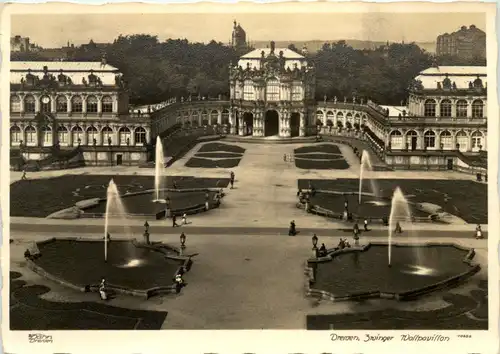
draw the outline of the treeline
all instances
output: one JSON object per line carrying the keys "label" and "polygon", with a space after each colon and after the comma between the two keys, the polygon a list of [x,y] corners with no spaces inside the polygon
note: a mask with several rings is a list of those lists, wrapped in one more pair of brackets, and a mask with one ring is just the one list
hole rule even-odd
{"label": "treeline", "polygon": [[[113,43],[103,47],[92,43],[75,49],[70,60],[83,61],[100,61],[104,51],[110,65],[117,67],[122,72],[131,92],[131,99],[133,104],[145,104],[159,102],[175,96],[198,95],[216,97],[220,94],[229,96],[229,64],[237,60],[238,55],[232,48],[213,41],[207,44],[199,43],[191,43],[184,39],[170,40],[161,43],[156,36],[142,35],[120,36]],[[320,51],[309,55],[309,60],[316,66],[317,76],[316,94],[319,101],[326,95],[331,98],[336,96],[341,100],[345,97],[366,97],[384,104],[398,104],[407,98],[407,88],[410,81],[422,70],[432,65],[434,58],[415,44],[393,44],[373,50],[356,50],[349,46],[343,40],[335,43],[326,43]],[[465,61],[455,58],[437,58],[438,65],[486,65],[481,60]],[[44,60],[38,53],[12,53],[11,60]]]}

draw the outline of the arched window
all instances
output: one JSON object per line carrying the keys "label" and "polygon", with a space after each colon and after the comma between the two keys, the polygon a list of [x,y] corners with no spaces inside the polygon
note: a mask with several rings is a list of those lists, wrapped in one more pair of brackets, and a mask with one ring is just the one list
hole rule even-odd
{"label": "arched window", "polygon": [[473,151],[477,151],[482,150],[485,148],[484,144],[483,135],[480,131],[476,131],[471,135],[472,149]]}
{"label": "arched window", "polygon": [[33,95],[26,95],[24,99],[24,111],[28,113],[34,113],[35,111],[35,99]]}
{"label": "arched window", "polygon": [[87,112],[90,113],[97,113],[98,111],[98,101],[96,97],[97,96],[90,95],[92,96],[88,96],[86,101],[87,107]]}
{"label": "arched window", "polygon": [[202,115],[202,125],[208,125],[209,121],[208,120],[208,112],[205,110],[203,110]]}
{"label": "arched window", "polygon": [[72,128],[72,145],[75,146],[76,146],[82,143],[83,139],[83,130],[80,126],[76,126]]}
{"label": "arched window", "polygon": [[391,132],[390,137],[391,148],[394,149],[402,149],[403,147],[403,136],[401,132],[397,130]]}
{"label": "arched window", "polygon": [[42,142],[44,146],[51,146],[52,144],[52,129],[48,126],[43,126],[41,129],[41,136]]}
{"label": "arched window", "polygon": [[36,129],[32,126],[30,125],[25,128],[25,138],[26,144],[32,144],[30,145],[36,144]]}
{"label": "arched window", "polygon": [[347,113],[346,118],[346,119],[348,122],[352,122],[352,113]]}
{"label": "arched window", "polygon": [[243,99],[246,100],[254,100],[255,98],[254,90],[253,81],[249,80],[246,80],[244,83]]}
{"label": "arched window", "polygon": [[431,99],[429,99],[425,101],[424,106],[424,116],[429,117],[435,117],[436,115],[436,104],[435,100]]}
{"label": "arched window", "polygon": [[210,116],[210,125],[216,125],[218,122],[218,111],[214,110],[212,110]]}
{"label": "arched window", "polygon": [[227,110],[223,110],[222,115],[222,124],[227,124],[225,125],[229,124],[229,111]]}
{"label": "arched window", "polygon": [[453,149],[453,144],[452,146],[453,141],[452,140],[452,136],[450,132],[448,131],[442,131],[440,135],[440,141],[443,146],[443,150],[444,149],[448,150]]}
{"label": "arched window", "polygon": [[19,145],[22,139],[22,133],[20,127],[19,127],[16,125],[15,125],[10,128],[10,135],[11,145]]}
{"label": "arched window", "polygon": [[110,145],[113,143],[113,131],[108,125],[101,130],[102,140],[103,144]]}
{"label": "arched window", "polygon": [[466,118],[468,114],[467,109],[468,111],[468,102],[465,100],[458,100],[456,104],[456,116],[460,118]]}
{"label": "arched window", "polygon": [[424,146],[427,148],[435,148],[436,136],[434,132],[432,131],[426,131],[424,135]]}
{"label": "arched window", "polygon": [[300,100],[304,99],[303,88],[300,82],[298,83],[294,83],[292,87],[292,91],[291,96],[292,101],[302,101]]}
{"label": "arched window", "polygon": [[324,120],[324,115],[323,111],[319,110],[317,110],[316,114],[316,118],[317,122],[318,120],[324,123],[325,123]]}
{"label": "arched window", "polygon": [[136,145],[142,145],[146,144],[146,130],[142,127],[137,127],[134,132],[135,142]]}
{"label": "arched window", "polygon": [[128,145],[130,144],[130,140],[131,134],[130,129],[126,127],[121,127],[119,130],[119,144],[122,145]]}
{"label": "arched window", "polygon": [[10,112],[16,113],[21,111],[21,101],[18,95],[12,95],[10,98]]}
{"label": "arched window", "polygon": [[342,112],[338,112],[337,115],[337,121],[339,121],[343,120],[343,114]]}
{"label": "arched window", "polygon": [[83,112],[83,102],[81,97],[79,96],[74,96],[71,101],[72,107],[72,112],[77,112],[75,113]]}
{"label": "arched window", "polygon": [[467,134],[463,131],[459,131],[456,135],[456,143],[459,144],[459,150],[462,151],[467,151],[468,149],[468,138]]}
{"label": "arched window", "polygon": [[475,118],[482,118],[484,117],[483,112],[483,101],[481,100],[474,100],[472,104],[472,117]]}
{"label": "arched window", "polygon": [[51,98],[48,96],[45,95],[40,98],[40,108],[41,112],[48,113],[52,112],[51,111]]}
{"label": "arched window", "polygon": [[102,99],[102,112],[105,113],[109,113],[113,112],[113,101],[111,97],[109,96],[103,96]]}
{"label": "arched window", "polygon": [[92,126],[91,126],[86,129],[87,138],[87,145],[94,145],[94,140],[97,146],[98,143],[98,131],[96,127]]}
{"label": "arched window", "polygon": [[445,117],[451,117],[451,112],[452,104],[450,100],[446,99],[444,100],[442,100],[440,104],[440,116]]}
{"label": "arched window", "polygon": [[60,145],[66,145],[69,143],[68,134],[68,129],[64,126],[59,126],[57,130],[58,137],[58,141]]}
{"label": "arched window", "polygon": [[61,95],[56,98],[56,112],[62,113],[66,113],[67,111],[68,105],[68,101],[66,97]]}
{"label": "arched window", "polygon": [[272,79],[267,81],[266,93],[266,97],[267,101],[279,101],[280,97],[280,92],[279,81],[275,79]]}

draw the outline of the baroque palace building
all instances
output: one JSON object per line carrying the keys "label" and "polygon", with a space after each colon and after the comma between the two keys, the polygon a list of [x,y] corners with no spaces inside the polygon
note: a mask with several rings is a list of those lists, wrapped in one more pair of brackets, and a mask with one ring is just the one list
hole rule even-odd
{"label": "baroque palace building", "polygon": [[107,64],[104,57],[101,62],[11,62],[10,89],[10,142],[12,149],[20,149],[25,159],[34,160],[44,160],[54,153],[54,148],[61,151],[78,150],[87,164],[127,164],[145,161],[147,157],[146,145],[150,140],[150,120],[147,114],[129,114],[129,97],[126,85],[119,70]]}
{"label": "baroque palace building", "polygon": [[240,57],[238,63],[230,68],[230,76],[229,80],[231,104],[231,134],[259,136],[271,136],[276,135],[283,137],[304,136],[316,129],[314,122],[315,114],[315,72],[313,67],[308,64],[305,57],[289,49],[281,48],[275,48],[275,43],[271,42],[269,48],[254,50]]}
{"label": "baroque palace building", "polygon": [[410,84],[407,105],[399,107],[381,106],[369,100],[352,97],[315,99],[315,71],[303,55],[287,49],[277,49],[272,41],[269,48],[254,50],[241,56],[236,64],[231,65],[229,78],[230,98],[191,97],[174,99],[141,112],[130,113],[127,87],[119,71],[105,62],[11,62],[10,129],[11,149],[22,153],[24,158],[30,160],[47,160],[54,149],[64,151],[79,151],[86,164],[100,165],[138,164],[147,160],[151,144],[157,136],[164,137],[181,125],[186,133],[195,128],[218,127],[209,131],[259,139],[274,137],[278,139],[301,139],[318,134],[350,139],[361,139],[368,143],[375,154],[390,167],[397,169],[452,169],[471,171],[478,166],[484,169],[487,146],[487,82],[486,67],[434,66],[422,71]]}

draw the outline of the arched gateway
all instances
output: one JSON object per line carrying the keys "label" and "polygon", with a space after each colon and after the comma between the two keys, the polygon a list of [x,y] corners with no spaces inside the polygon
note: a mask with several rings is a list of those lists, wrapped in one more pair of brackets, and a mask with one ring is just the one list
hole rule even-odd
{"label": "arched gateway", "polygon": [[265,136],[271,136],[278,135],[279,133],[279,115],[277,111],[275,110],[269,110],[266,112],[265,119],[265,126],[264,130]]}

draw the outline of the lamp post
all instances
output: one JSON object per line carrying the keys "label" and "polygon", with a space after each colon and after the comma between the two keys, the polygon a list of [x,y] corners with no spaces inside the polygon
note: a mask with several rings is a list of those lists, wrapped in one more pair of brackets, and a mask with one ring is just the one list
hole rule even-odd
{"label": "lamp post", "polygon": [[180,250],[180,255],[182,256],[184,253],[185,248],[186,248],[185,244],[186,240],[186,236],[183,231],[180,236],[180,241],[181,245]]}
{"label": "lamp post", "polygon": [[313,246],[312,251],[313,249],[313,255],[316,259],[318,254],[317,250],[318,238],[315,233],[312,238],[312,242]]}
{"label": "lamp post", "polygon": [[144,237],[144,242],[145,244],[149,244],[150,243],[149,236],[150,236],[149,231],[149,223],[146,221],[144,224],[145,230],[143,235]]}

